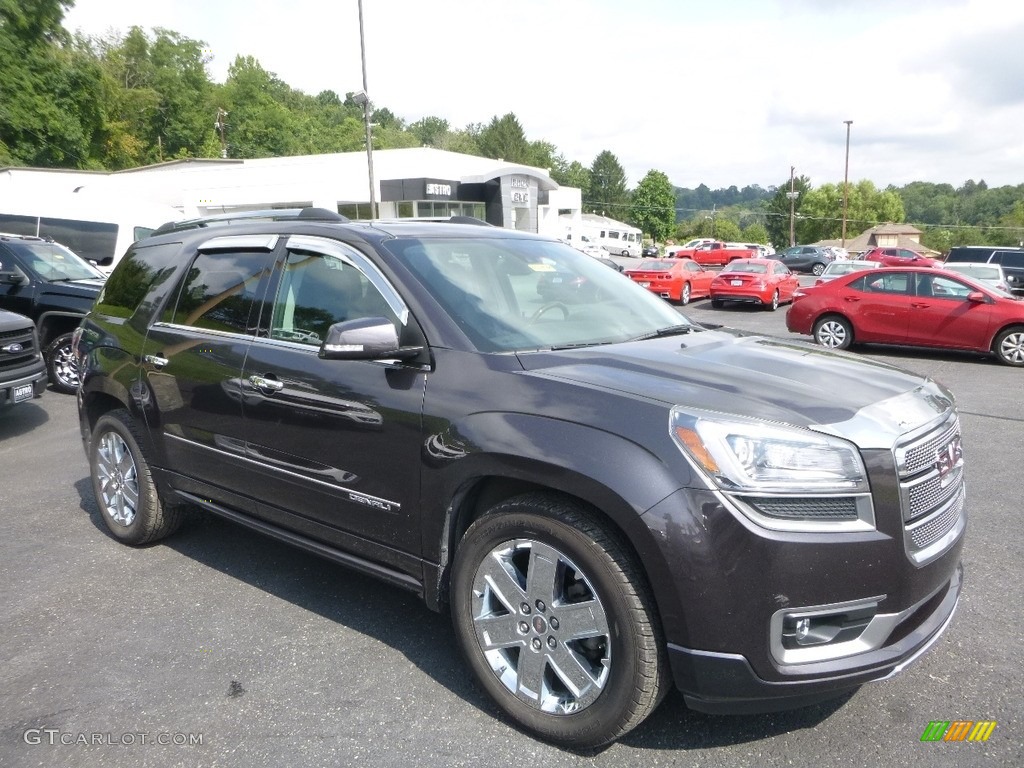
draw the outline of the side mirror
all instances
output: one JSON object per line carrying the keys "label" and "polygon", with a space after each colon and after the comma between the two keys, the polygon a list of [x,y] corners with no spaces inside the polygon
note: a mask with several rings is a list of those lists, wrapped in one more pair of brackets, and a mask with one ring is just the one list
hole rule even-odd
{"label": "side mirror", "polygon": [[15,285],[20,285],[27,281],[23,274],[17,271],[5,269],[4,265],[0,263],[0,284]]}
{"label": "side mirror", "polygon": [[985,294],[979,291],[975,291],[969,293],[967,297],[968,301],[979,303],[987,303],[988,299]]}
{"label": "side mirror", "polygon": [[384,317],[367,317],[334,324],[328,330],[326,339],[319,351],[319,356],[324,359],[359,360],[410,359],[416,356],[423,350],[419,347],[400,347],[397,330],[392,322]]}

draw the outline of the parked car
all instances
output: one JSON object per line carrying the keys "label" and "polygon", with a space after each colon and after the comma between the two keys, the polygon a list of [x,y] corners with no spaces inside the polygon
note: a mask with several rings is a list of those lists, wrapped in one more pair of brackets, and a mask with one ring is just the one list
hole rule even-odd
{"label": "parked car", "polygon": [[667,245],[664,250],[664,255],[666,258],[675,257],[678,252],[683,251],[690,251],[699,247],[717,242],[715,238],[694,238],[681,245]]}
{"label": "parked car", "polygon": [[710,288],[711,303],[714,308],[721,308],[726,302],[757,303],[773,312],[780,304],[790,302],[799,286],[799,280],[783,263],[769,259],[740,259],[727,264],[712,280]]}
{"label": "parked car", "polygon": [[816,246],[796,245],[769,256],[770,259],[781,261],[791,270],[797,272],[811,273],[817,276],[823,272],[826,266],[834,260],[834,255],[823,247]]}
{"label": "parked car", "polygon": [[69,394],[76,391],[79,380],[71,349],[72,333],[99,293],[107,275],[60,244],[39,237],[5,234],[0,234],[0,308],[26,315],[35,322],[50,381],[56,391]]}
{"label": "parked car", "polygon": [[942,264],[945,269],[961,274],[1008,293],[1011,292],[1006,276],[1000,264],[996,263],[954,262]]}
{"label": "parked car", "polygon": [[655,258],[659,257],[659,249],[657,245],[653,244],[649,244],[642,247],[641,256],[647,258]]}
{"label": "parked car", "polygon": [[667,300],[685,305],[689,303],[691,299],[709,296],[711,283],[716,273],[707,269],[690,259],[660,259],[645,262],[642,267],[624,271],[625,275],[651,292]]}
{"label": "parked car", "polygon": [[[77,411],[99,516],[112,537],[128,545],[147,545],[173,533],[187,507],[216,514],[410,591],[451,616],[455,640],[478,684],[519,727],[566,747],[591,749],[617,739],[648,717],[674,684],[694,710],[746,712],[812,703],[899,672],[935,643],[952,619],[962,588],[961,554],[967,518],[960,425],[953,395],[936,382],[896,368],[831,353],[808,354],[808,344],[704,328],[639,286],[563,243],[525,232],[452,223],[350,222],[329,210],[303,209],[210,228],[169,227],[128,250],[74,337],[82,374]],[[580,275],[595,285],[593,302],[546,301],[536,287],[548,274]],[[143,605],[145,592],[128,586],[125,605]],[[198,631],[184,603],[179,620]],[[313,687],[332,685],[329,666]]]}
{"label": "parked car", "polygon": [[1000,362],[1014,366],[1024,366],[1024,300],[1009,295],[966,277],[933,268],[883,268],[843,276],[822,285],[800,289],[786,315],[787,327],[791,332],[811,335],[817,343],[830,348],[845,349],[856,343],[876,343],[975,351],[994,354]]}
{"label": "parked car", "polygon": [[939,266],[939,262],[907,248],[884,247],[877,247],[863,253],[862,260],[876,261],[885,267],[932,267]]}
{"label": "parked car", "polygon": [[37,332],[34,324],[29,317],[0,309],[0,412],[16,404],[28,401],[43,394],[47,383],[47,372],[45,363],[39,347]]}
{"label": "parked car", "polygon": [[961,262],[976,262],[994,264],[999,264],[1006,279],[1007,285],[1014,294],[1024,294],[1024,248],[981,246],[958,246],[953,248],[946,254],[945,265]]}
{"label": "parked car", "polygon": [[824,271],[819,275],[815,281],[815,285],[820,285],[840,276],[848,274],[854,271],[877,268],[881,266],[880,263],[871,261],[851,260],[837,260],[827,265]]}

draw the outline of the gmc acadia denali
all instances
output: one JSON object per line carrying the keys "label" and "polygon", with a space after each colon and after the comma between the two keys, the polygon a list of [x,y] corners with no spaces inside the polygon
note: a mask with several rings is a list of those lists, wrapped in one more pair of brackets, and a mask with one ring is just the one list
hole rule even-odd
{"label": "gmc acadia denali", "polygon": [[[808,344],[704,328],[612,269],[558,241],[484,225],[415,221],[351,223],[329,211],[309,210],[177,223],[134,245],[115,269],[76,335],[81,430],[99,510],[113,537],[135,546],[174,532],[188,507],[214,513],[413,591],[432,609],[450,611],[456,639],[479,684],[512,720],[544,739],[579,750],[608,743],[642,722],[674,684],[690,707],[707,712],[751,712],[805,705],[898,673],[938,640],[958,605],[966,514],[961,432],[952,394],[929,379]],[[556,280],[588,287],[545,299]]]}

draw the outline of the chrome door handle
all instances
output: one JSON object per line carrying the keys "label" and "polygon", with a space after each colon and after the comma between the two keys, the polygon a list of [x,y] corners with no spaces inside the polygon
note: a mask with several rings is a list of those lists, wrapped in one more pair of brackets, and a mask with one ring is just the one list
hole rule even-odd
{"label": "chrome door handle", "polygon": [[169,359],[155,355],[146,354],[143,358],[143,362],[153,365],[156,369],[161,369],[169,363]]}
{"label": "chrome door handle", "polygon": [[256,375],[249,376],[248,382],[254,387],[265,392],[276,392],[281,391],[284,387],[284,383],[275,379],[268,379],[264,377]]}

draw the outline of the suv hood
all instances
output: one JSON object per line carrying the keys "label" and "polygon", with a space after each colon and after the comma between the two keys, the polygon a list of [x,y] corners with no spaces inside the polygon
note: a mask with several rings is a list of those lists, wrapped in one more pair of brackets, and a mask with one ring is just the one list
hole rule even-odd
{"label": "suv hood", "polygon": [[564,351],[521,354],[520,359],[529,374],[671,405],[696,403],[703,409],[786,423],[844,437],[864,448],[891,448],[899,436],[946,417],[953,407],[953,396],[935,382],[903,370],[849,354],[829,351],[805,341],[789,341],[731,331],[703,330],[680,336]]}
{"label": "suv hood", "polygon": [[40,286],[40,295],[51,296],[66,296],[78,298],[85,298],[91,301],[95,299],[104,285],[104,279],[83,279],[74,281],[58,282],[43,282]]}

